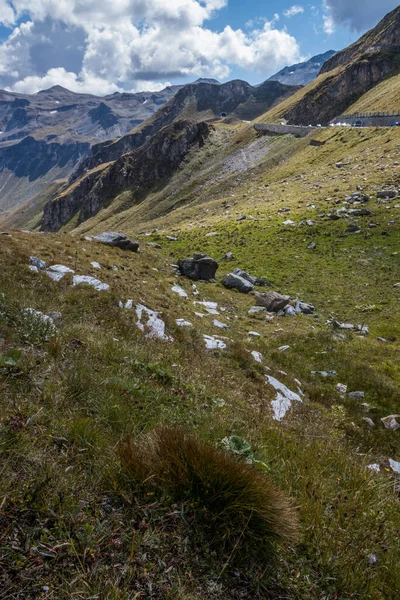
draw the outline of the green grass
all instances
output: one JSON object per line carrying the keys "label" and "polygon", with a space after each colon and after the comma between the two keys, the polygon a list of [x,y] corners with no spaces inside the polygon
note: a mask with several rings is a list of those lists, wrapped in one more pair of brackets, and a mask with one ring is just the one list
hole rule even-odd
{"label": "green grass", "polygon": [[[398,432],[385,430],[379,418],[398,411],[400,382],[399,343],[399,273],[397,199],[389,210],[375,199],[378,186],[396,182],[397,132],[334,131],[319,133],[326,143],[322,148],[310,148],[307,141],[279,141],[279,165],[264,162],[239,177],[235,174],[199,191],[197,198],[157,219],[145,220],[145,204],[138,223],[130,222],[123,231],[137,236],[139,228],[159,231],[141,239],[142,253],[135,255],[86,241],[76,232],[44,235],[15,232],[2,239],[0,255],[1,292],[5,294],[0,322],[0,355],[18,350],[16,365],[0,366],[0,583],[0,598],[165,599],[253,598],[396,600],[400,586],[398,540],[400,521],[398,481],[389,469],[388,458],[400,460]],[[189,520],[193,513],[180,495],[156,494],[125,480],[118,449],[126,438],[137,444],[159,426],[182,427],[219,457],[223,439],[238,436],[247,442],[263,476],[298,508],[301,536],[299,544],[282,544],[271,565],[239,553],[240,567],[235,567],[231,549],[215,550],[205,529]],[[221,284],[198,283],[201,300],[214,300],[227,309],[216,317],[230,326],[222,332],[212,326],[212,317],[196,317],[190,281],[178,279],[190,296],[186,301],[170,291],[176,279],[169,264],[200,249],[219,259],[230,249],[236,260],[219,264],[218,279],[237,265],[272,281],[274,289],[314,303],[318,317],[275,318],[272,322],[247,315],[254,298],[223,289]],[[328,222],[317,215],[328,210],[359,184],[372,196],[368,205],[379,227],[368,231],[361,216],[363,234],[345,234],[346,222]],[[28,259],[33,253],[51,264],[60,263],[111,284],[109,293],[72,287],[68,276],[58,283],[28,270]],[[118,300],[130,298],[160,312],[174,343],[150,340],[136,327],[136,312],[118,309]],[[268,373],[296,392],[298,384],[304,393],[303,403],[295,403],[282,422],[273,421],[271,403],[276,393],[265,381]],[[56,336],[30,335],[20,315],[26,307],[63,313]],[[325,321],[332,315],[340,320],[368,324],[371,333],[364,339],[350,332],[341,337]],[[228,351],[205,352],[202,334],[227,335]],[[348,384],[350,391],[364,391],[368,408],[336,391],[336,383]],[[122,224],[115,215],[89,224],[94,230]],[[229,139],[245,144],[254,138],[243,127]],[[336,379],[317,378],[310,371],[336,369]],[[203,155],[199,178],[205,184],[209,159]],[[192,321],[193,329],[177,328],[177,317]],[[263,364],[253,362],[249,350],[262,352]],[[163,247],[157,251],[146,247],[146,240],[159,241]],[[380,463],[380,474],[365,468],[370,463]],[[281,226],[286,217],[298,223],[295,228]],[[362,417],[372,417],[377,426],[370,430]],[[297,225],[309,217],[317,222],[313,227]],[[166,242],[167,233],[176,233],[177,242]],[[176,188],[170,204],[183,199]],[[261,338],[249,339],[248,331],[259,331]],[[101,263],[101,272],[91,268],[91,260]],[[317,250],[306,250],[310,240],[316,241]],[[339,160],[350,165],[339,170],[334,166]],[[237,214],[247,214],[247,221],[237,223]],[[277,214],[282,206],[290,207],[290,213]],[[291,347],[286,353],[278,350],[285,343]],[[221,141],[220,156],[227,150]]]}

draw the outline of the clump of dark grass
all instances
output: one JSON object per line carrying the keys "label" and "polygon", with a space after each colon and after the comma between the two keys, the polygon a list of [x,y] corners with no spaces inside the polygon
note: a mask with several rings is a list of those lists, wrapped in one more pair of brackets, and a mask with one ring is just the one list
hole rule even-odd
{"label": "clump of dark grass", "polygon": [[230,552],[237,558],[264,560],[273,555],[276,541],[295,542],[299,535],[299,526],[296,511],[283,493],[260,470],[241,459],[204,442],[180,428],[161,427],[137,441],[124,443],[120,447],[120,457],[125,472],[134,483],[147,492],[151,491],[162,499],[182,503],[182,513],[193,528],[200,528],[211,547]]}

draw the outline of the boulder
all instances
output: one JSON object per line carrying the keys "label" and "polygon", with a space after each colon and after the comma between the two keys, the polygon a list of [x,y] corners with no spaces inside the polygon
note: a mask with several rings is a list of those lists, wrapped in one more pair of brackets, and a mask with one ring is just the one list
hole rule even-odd
{"label": "boulder", "polygon": [[36,257],[32,256],[31,256],[29,260],[29,262],[31,266],[35,266],[38,270],[45,270],[47,265],[46,266],[46,262]]}
{"label": "boulder", "polygon": [[214,280],[216,272],[218,268],[218,263],[210,257],[204,254],[194,254],[192,258],[188,258],[178,261],[178,267],[181,274],[186,276],[195,281],[202,280]]}
{"label": "boulder", "polygon": [[262,306],[266,308],[268,312],[278,312],[286,307],[289,303],[291,297],[282,295],[276,292],[272,292],[260,293],[256,292],[255,297],[257,306]]}
{"label": "boulder", "polygon": [[236,289],[242,293],[248,293],[254,290],[254,286],[251,282],[244,278],[234,273],[229,273],[223,278],[222,283],[226,288],[232,289]]}
{"label": "boulder", "polygon": [[128,250],[134,252],[139,252],[139,243],[135,241],[130,240],[123,234],[115,232],[106,232],[94,237],[94,240],[103,244],[111,246],[117,247],[123,250]]}
{"label": "boulder", "polygon": [[265,279],[256,277],[251,275],[245,271],[242,270],[238,268],[236,268],[233,272],[234,276],[235,274],[251,283],[254,286],[267,287],[271,285],[269,281]]}

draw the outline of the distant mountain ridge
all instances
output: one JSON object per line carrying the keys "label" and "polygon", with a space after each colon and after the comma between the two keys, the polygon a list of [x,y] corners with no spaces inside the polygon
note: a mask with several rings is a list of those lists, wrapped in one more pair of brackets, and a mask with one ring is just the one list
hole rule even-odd
{"label": "distant mountain ridge", "polygon": [[13,209],[33,197],[53,181],[62,178],[68,178],[79,162],[88,154],[93,143],[112,138],[118,138],[145,120],[175,95],[182,86],[170,86],[159,92],[117,93],[103,97],[72,92],[58,85],[33,95],[21,94],[0,90],[0,213]]}
{"label": "distant mountain ridge", "polygon": [[269,78],[269,81],[278,81],[281,83],[288,85],[306,85],[315,79],[318,75],[322,67],[326,61],[337,53],[333,49],[313,57],[307,61],[295,64],[291,66],[287,66],[277,73]]}

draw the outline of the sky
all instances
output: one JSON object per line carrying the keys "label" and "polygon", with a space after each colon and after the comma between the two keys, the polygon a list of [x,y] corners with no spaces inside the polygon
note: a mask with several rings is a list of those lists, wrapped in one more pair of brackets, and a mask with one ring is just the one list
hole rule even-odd
{"label": "sky", "polygon": [[239,78],[253,84],[260,83],[285,66],[294,64],[331,49],[340,50],[359,38],[362,33],[375,26],[384,15],[398,5],[398,0],[315,0],[310,3],[299,0],[158,0],[0,0],[0,89],[30,94],[57,84],[76,92],[104,95],[116,92],[157,91],[170,84],[186,83],[201,77],[209,77],[224,81]]}

